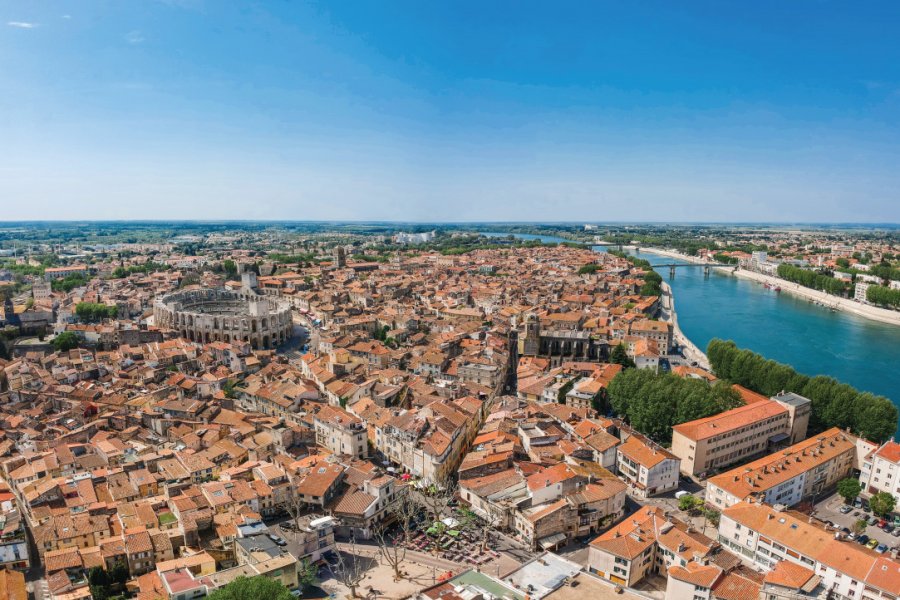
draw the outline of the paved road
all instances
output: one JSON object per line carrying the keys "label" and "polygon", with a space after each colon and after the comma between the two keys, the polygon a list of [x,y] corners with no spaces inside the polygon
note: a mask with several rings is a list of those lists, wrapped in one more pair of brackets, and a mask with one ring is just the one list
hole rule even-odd
{"label": "paved road", "polygon": [[[424,566],[435,568],[442,571],[457,571],[468,568],[468,565],[461,564],[425,553],[412,550],[407,550],[406,555],[406,559]],[[354,545],[342,542],[337,542],[336,547],[343,553],[377,559],[380,555],[380,551],[377,545],[371,544],[364,544],[358,542]]]}

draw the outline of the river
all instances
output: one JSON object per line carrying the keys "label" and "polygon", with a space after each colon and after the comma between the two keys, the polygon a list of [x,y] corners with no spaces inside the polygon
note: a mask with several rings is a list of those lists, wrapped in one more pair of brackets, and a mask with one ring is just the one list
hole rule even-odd
{"label": "river", "polygon": [[[900,355],[900,327],[876,322],[843,312],[834,312],[790,295],[766,289],[758,283],[714,271],[704,278],[702,267],[678,268],[674,281],[669,279],[668,267],[659,271],[672,288],[680,326],[685,335],[703,350],[713,338],[732,339],[740,348],[748,348],[768,358],[793,366],[797,371],[810,375],[828,375],[862,390],[885,396],[900,405],[900,370],[895,363]],[[668,258],[643,252],[631,253],[654,264],[673,262]],[[567,241],[553,236],[516,235],[524,239],[540,239],[546,242]],[[605,251],[604,247],[594,247],[599,251]]]}
{"label": "river", "polygon": [[[900,387],[900,373],[895,362],[900,351],[900,327],[881,323],[843,312],[835,312],[791,295],[766,289],[761,284],[714,271],[705,279],[702,268],[678,268],[674,280],[669,280],[669,268],[659,269],[672,288],[677,308],[679,325],[686,336],[703,350],[713,337],[734,340],[739,347],[750,349],[768,358],[791,365],[800,372],[810,375],[829,375],[863,390],[886,396],[897,404]],[[642,252],[632,253],[654,265],[673,261],[669,258]]]}

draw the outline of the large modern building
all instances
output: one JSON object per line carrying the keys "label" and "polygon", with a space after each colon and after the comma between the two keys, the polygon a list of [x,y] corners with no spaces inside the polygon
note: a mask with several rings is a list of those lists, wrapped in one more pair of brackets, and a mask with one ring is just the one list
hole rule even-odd
{"label": "large modern building", "polygon": [[701,476],[755,456],[771,453],[780,446],[799,442],[806,437],[811,405],[809,400],[799,395],[788,393],[755,402],[705,418],[683,423],[673,427],[671,452],[681,459],[681,471],[692,476]]}
{"label": "large modern building", "polygon": [[839,600],[896,600],[900,594],[900,564],[888,555],[880,554],[856,544],[840,540],[822,525],[814,523],[805,515],[757,503],[742,502],[723,510],[720,520],[718,542],[757,568],[769,570],[784,561],[805,567],[821,578],[823,586],[828,592],[828,598]]}
{"label": "large modern building", "polygon": [[829,489],[841,479],[849,475],[857,462],[857,438],[837,428],[833,428],[814,437],[762,458],[711,478],[707,481],[706,502],[721,510],[743,501],[760,500],[770,504],[793,505],[805,498],[815,496]]}

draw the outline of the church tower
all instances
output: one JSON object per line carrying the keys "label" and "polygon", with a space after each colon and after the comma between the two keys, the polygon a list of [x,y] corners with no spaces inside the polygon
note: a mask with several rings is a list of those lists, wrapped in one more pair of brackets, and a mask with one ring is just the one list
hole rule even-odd
{"label": "church tower", "polygon": [[538,317],[533,313],[526,315],[525,324],[525,332],[524,337],[520,338],[519,345],[519,355],[535,356],[539,353],[540,347],[540,323]]}

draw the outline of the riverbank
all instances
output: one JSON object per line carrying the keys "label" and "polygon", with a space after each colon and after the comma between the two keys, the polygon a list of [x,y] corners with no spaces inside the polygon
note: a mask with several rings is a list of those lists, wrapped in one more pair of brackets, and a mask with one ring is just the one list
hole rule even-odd
{"label": "riverbank", "polygon": [[[737,277],[751,280],[761,283],[780,287],[783,292],[821,304],[825,308],[839,310],[868,319],[884,323],[900,326],[900,312],[886,309],[861,303],[851,299],[839,297],[799,285],[780,278],[742,269],[736,269],[729,267],[715,267],[719,272]],[[654,248],[641,248],[642,252],[648,253],[698,264],[707,264],[704,260],[673,251]]]}
{"label": "riverbank", "polygon": [[682,353],[685,358],[696,363],[702,368],[710,371],[711,369],[708,359],[705,353],[701,350],[685,335],[678,325],[677,314],[674,303],[674,298],[671,288],[667,283],[663,282],[662,287],[663,294],[661,301],[663,316],[673,326],[673,338],[676,344],[682,347]]}

